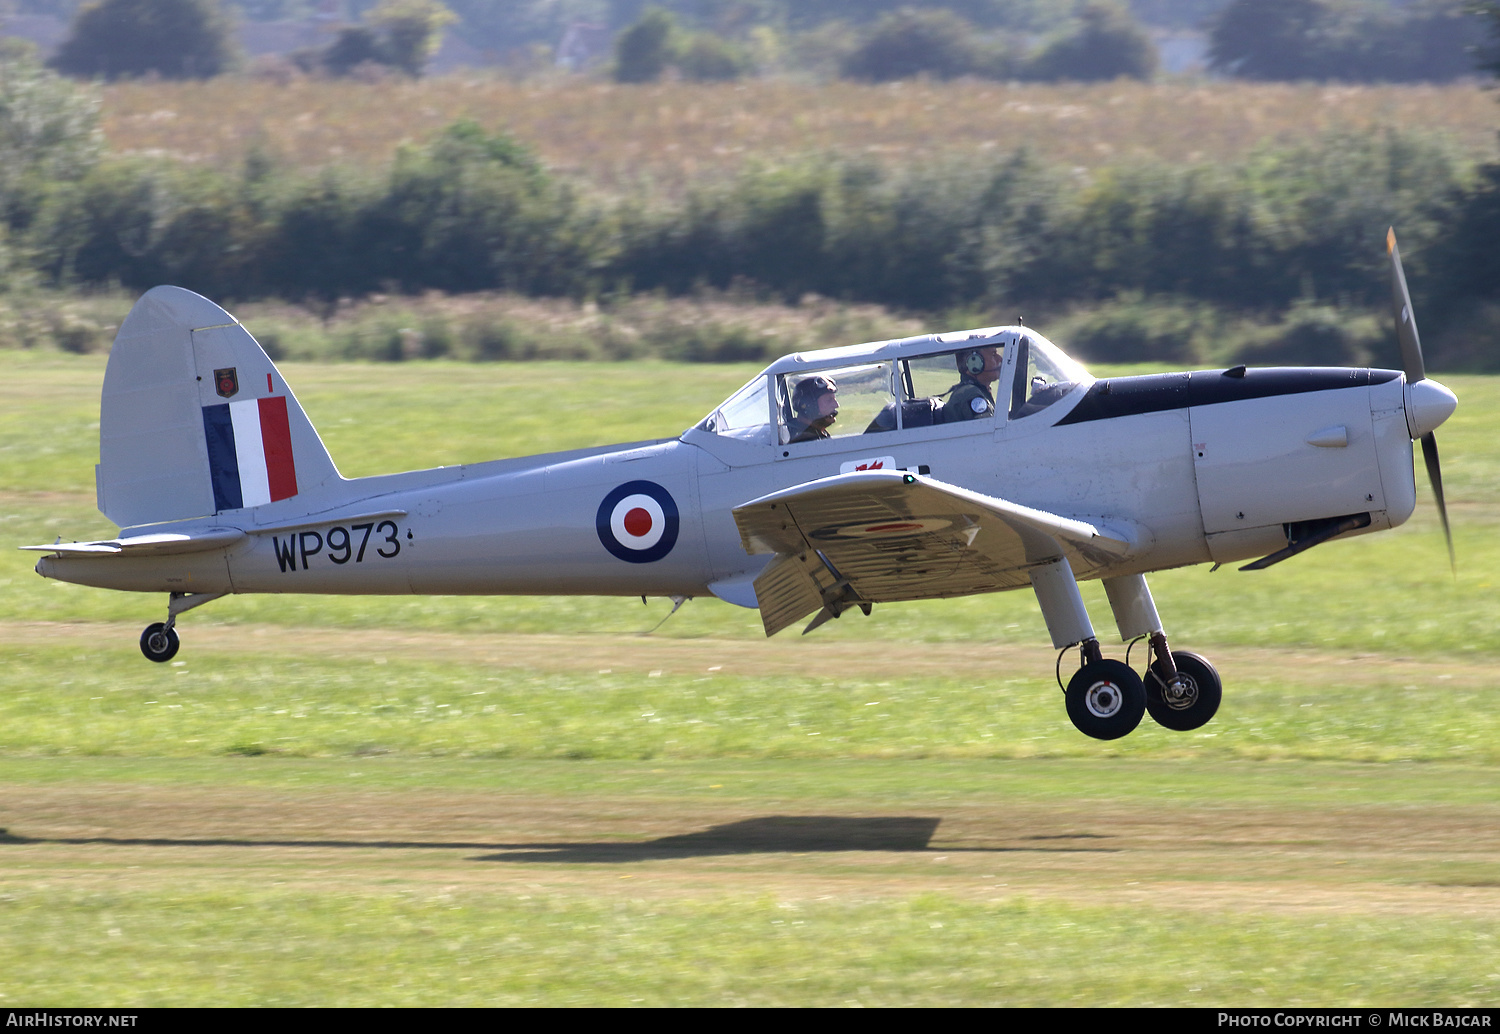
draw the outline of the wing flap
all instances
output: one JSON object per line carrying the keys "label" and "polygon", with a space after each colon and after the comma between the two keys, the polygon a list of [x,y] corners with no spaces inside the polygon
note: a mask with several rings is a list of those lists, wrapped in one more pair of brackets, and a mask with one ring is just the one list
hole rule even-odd
{"label": "wing flap", "polygon": [[820,586],[814,580],[805,559],[793,554],[778,554],[753,583],[766,634],[769,638],[822,607],[824,603]]}
{"label": "wing flap", "polygon": [[1133,551],[1140,531],[1121,522],[1106,523],[1057,515],[901,471],[869,471],[833,476],[762,497],[734,509],[746,552],[777,554],[755,586],[768,636],[824,605],[837,609],[852,602],[881,602],[948,597],[1023,587],[1030,582],[1030,568],[1066,556],[1081,575]]}

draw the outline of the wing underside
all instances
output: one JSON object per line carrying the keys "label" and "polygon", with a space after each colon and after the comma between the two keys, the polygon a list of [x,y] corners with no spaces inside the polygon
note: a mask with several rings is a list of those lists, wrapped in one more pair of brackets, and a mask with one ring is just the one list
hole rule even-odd
{"label": "wing underside", "polygon": [[1063,517],[912,474],[895,471],[869,471],[828,477],[748,502],[733,511],[747,553],[776,555],[753,584],[768,637],[816,611],[821,612],[810,628],[849,607],[884,602],[960,596],[1022,587],[1030,583],[1030,569],[1066,557],[1080,578],[1133,551],[1138,533],[1124,522]]}

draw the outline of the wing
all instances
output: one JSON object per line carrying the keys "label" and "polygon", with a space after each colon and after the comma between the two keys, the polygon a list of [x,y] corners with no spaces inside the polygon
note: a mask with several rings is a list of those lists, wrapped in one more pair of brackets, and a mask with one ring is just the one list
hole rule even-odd
{"label": "wing", "polygon": [[753,584],[768,637],[816,610],[823,609],[808,630],[852,605],[966,595],[1029,585],[1031,568],[1066,556],[1078,577],[1084,577],[1136,550],[1141,532],[1128,522],[1088,520],[1059,516],[913,474],[896,471],[864,471],[828,477],[750,501],[733,510],[745,550],[753,554],[777,554]]}

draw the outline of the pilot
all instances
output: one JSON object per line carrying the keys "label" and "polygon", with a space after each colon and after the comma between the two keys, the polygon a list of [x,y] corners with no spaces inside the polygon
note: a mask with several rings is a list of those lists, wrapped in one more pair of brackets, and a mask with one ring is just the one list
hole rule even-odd
{"label": "pilot", "polygon": [[991,345],[961,350],[954,354],[961,380],[949,390],[943,409],[942,421],[946,423],[990,416],[995,410],[993,387],[999,377],[1003,355],[999,346]]}
{"label": "pilot", "polygon": [[833,379],[820,375],[812,375],[799,381],[793,389],[791,399],[794,418],[789,423],[789,444],[831,438],[827,428],[834,423],[838,414],[837,387]]}

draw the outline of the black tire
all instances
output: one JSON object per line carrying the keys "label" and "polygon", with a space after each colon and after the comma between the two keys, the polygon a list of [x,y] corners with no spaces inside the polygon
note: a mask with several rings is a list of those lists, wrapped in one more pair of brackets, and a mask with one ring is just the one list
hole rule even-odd
{"label": "black tire", "polygon": [[1146,712],[1145,692],[1140,678],[1125,664],[1114,660],[1102,659],[1080,669],[1070,681],[1066,691],[1066,706],[1069,717],[1078,730],[1095,739],[1112,740],[1125,736],[1135,729]]}
{"label": "black tire", "polygon": [[178,653],[180,641],[175,629],[169,628],[163,623],[155,623],[146,627],[140,638],[140,650],[148,660],[160,663],[168,662]]}
{"label": "black tire", "polygon": [[1154,663],[1148,670],[1144,679],[1147,709],[1153,720],[1163,727],[1177,731],[1188,731],[1202,727],[1214,717],[1222,700],[1222,683],[1217,671],[1208,660],[1194,653],[1183,651],[1172,651],[1172,657],[1181,677],[1178,692],[1168,693]]}

